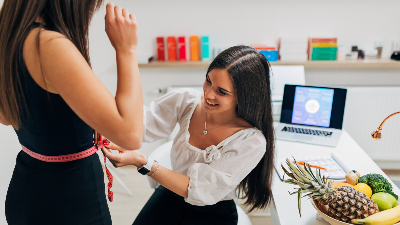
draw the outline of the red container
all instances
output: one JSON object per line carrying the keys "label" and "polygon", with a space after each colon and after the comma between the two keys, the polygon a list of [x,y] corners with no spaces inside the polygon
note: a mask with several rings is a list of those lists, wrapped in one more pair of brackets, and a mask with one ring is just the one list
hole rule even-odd
{"label": "red container", "polygon": [[178,44],[179,60],[182,61],[186,61],[186,44],[185,37],[183,36],[179,37],[178,38]]}
{"label": "red container", "polygon": [[177,54],[176,50],[177,52],[176,43],[176,38],[173,36],[169,36],[167,39],[168,56],[168,60],[171,61],[176,61],[177,59]]}
{"label": "red container", "polygon": [[336,43],[337,42],[337,38],[312,38],[311,41],[313,43],[321,43],[328,42],[332,42]]}
{"label": "red container", "polygon": [[158,61],[165,61],[165,50],[164,37],[157,37],[157,51]]}

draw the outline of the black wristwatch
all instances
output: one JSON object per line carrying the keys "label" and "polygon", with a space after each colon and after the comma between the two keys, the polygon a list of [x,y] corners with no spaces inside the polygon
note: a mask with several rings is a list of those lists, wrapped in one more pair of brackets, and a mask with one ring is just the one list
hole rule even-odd
{"label": "black wristwatch", "polygon": [[143,175],[147,175],[151,170],[152,166],[154,162],[154,160],[149,157],[147,157],[148,159],[147,163],[143,166],[140,168],[138,168],[138,172]]}

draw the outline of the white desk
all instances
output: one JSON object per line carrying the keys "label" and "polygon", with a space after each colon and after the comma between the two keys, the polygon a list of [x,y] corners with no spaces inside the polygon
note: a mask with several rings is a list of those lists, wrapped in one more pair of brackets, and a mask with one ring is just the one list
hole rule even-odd
{"label": "white desk", "polygon": [[[346,131],[343,131],[341,138],[337,147],[335,148],[284,141],[276,140],[276,157],[281,158],[288,158],[292,156],[297,157],[304,155],[330,155],[331,152],[335,151],[355,169],[363,175],[370,173],[379,173],[389,180],[393,186],[393,192],[400,196],[400,190],[394,185],[377,165],[361,148],[351,137]],[[297,195],[289,195],[288,191],[293,192],[296,186],[282,182],[274,170],[273,185],[272,191],[274,200],[270,205],[271,215],[274,225],[300,225],[304,224],[319,225],[326,225],[329,223],[316,220],[316,214],[317,212],[307,197],[302,199],[302,217],[299,216],[297,202]]]}

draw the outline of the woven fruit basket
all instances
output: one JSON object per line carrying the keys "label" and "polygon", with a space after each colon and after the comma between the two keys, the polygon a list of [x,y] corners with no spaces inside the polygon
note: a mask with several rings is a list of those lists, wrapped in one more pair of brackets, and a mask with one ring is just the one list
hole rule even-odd
{"label": "woven fruit basket", "polygon": [[[314,200],[311,199],[311,202],[314,207],[318,212],[329,224],[334,225],[342,225],[346,224],[350,225],[352,223],[347,223],[337,220],[333,218],[328,215],[328,206],[326,205],[318,205],[318,203]],[[396,225],[400,225],[400,221],[399,223],[393,224]]]}

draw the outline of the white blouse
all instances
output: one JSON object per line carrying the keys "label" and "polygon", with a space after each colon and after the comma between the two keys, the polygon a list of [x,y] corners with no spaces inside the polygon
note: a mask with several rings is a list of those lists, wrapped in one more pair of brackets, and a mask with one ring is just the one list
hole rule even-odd
{"label": "white blouse", "polygon": [[173,142],[171,153],[171,161],[172,169],[177,172],[190,177],[188,192],[188,197],[184,200],[193,205],[201,206],[214,204],[220,201],[235,199],[236,197],[235,191],[239,183],[255,168],[266,152],[266,141],[264,136],[261,131],[255,128],[250,128],[239,131],[222,141],[217,146],[212,145],[203,150],[189,144],[189,140],[190,134],[188,130],[191,117],[202,96],[202,92],[192,89],[181,89],[166,94],[158,98],[152,102],[149,107],[144,107],[144,134],[143,141],[148,142],[152,142],[166,137],[170,135],[178,122],[181,127]]}

